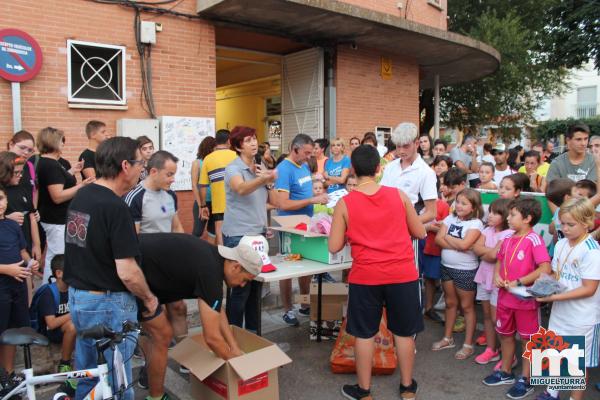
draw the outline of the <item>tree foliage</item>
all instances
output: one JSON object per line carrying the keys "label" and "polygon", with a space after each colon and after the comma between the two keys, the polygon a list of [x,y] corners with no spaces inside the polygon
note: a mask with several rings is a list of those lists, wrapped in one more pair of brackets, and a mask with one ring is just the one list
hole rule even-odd
{"label": "tree foliage", "polygon": [[553,5],[548,11],[548,23],[544,28],[543,32],[547,39],[543,42],[544,48],[549,55],[549,61],[557,66],[578,67],[590,60],[594,60],[595,68],[600,70],[600,0],[565,0]]}
{"label": "tree foliage", "polygon": [[580,120],[572,118],[557,120],[549,120],[539,124],[532,131],[534,137],[540,140],[554,139],[566,133],[569,126],[579,123],[583,123],[589,126],[591,131],[592,135],[600,135],[600,117]]}
{"label": "tree foliage", "polygon": [[[453,0],[449,2],[449,29],[487,43],[497,49],[501,55],[501,63],[498,71],[478,81],[442,88],[441,117],[447,126],[473,132],[485,125],[495,125],[506,131],[516,123],[532,121],[534,112],[545,97],[561,94],[567,87],[568,67],[579,66],[586,61],[585,56],[573,57],[567,61],[560,61],[561,56],[556,51],[560,44],[556,42],[558,33],[566,31],[550,24],[559,24],[558,15],[563,15],[558,10],[565,7],[563,3],[579,3],[575,1],[552,0]],[[432,123],[432,91],[426,90],[421,94],[422,130],[428,130]],[[572,51],[578,54],[583,50],[578,48]],[[587,0],[596,2],[600,0]]]}

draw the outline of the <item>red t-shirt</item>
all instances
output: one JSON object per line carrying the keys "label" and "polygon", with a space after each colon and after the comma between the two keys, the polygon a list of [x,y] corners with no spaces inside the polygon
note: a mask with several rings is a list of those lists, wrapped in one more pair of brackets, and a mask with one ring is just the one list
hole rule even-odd
{"label": "red t-shirt", "polygon": [[368,285],[378,285],[410,282],[418,279],[418,273],[414,260],[414,253],[412,243],[407,224],[405,206],[396,188],[382,186],[374,195],[368,195],[358,191],[353,191],[342,199],[347,207],[348,215],[348,227],[346,233],[351,249],[353,260],[349,276],[349,283]]}
{"label": "red t-shirt", "polygon": [[[441,248],[437,245],[435,243],[436,232],[429,232],[428,231],[423,253],[428,255],[435,256],[441,256]],[[436,202],[437,213],[435,221],[440,222],[444,220],[449,214],[449,206],[447,202],[439,198]]]}

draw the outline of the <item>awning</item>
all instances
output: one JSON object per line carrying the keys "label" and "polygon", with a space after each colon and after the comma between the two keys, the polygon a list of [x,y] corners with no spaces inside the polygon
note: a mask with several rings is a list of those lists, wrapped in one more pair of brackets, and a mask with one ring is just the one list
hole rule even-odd
{"label": "awning", "polygon": [[383,55],[392,54],[404,56],[416,60],[421,68],[421,88],[432,88],[435,74],[439,74],[442,86],[475,80],[494,73],[500,65],[500,55],[493,47],[468,37],[454,33],[434,28],[395,16],[366,9],[334,0],[198,0],[198,14],[216,24],[286,37],[315,46],[323,46],[347,43],[363,48],[380,50]]}

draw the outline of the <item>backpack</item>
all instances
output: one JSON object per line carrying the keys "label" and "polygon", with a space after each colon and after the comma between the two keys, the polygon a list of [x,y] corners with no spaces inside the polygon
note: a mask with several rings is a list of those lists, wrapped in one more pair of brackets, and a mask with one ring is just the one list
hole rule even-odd
{"label": "backpack", "polygon": [[42,285],[34,294],[31,303],[29,311],[30,317],[30,326],[34,329],[39,333],[45,333],[46,329],[45,321],[40,321],[39,314],[39,305],[42,295],[46,290],[50,290],[52,294],[54,300],[55,314],[57,313],[60,301],[60,297],[59,290],[55,282]]}

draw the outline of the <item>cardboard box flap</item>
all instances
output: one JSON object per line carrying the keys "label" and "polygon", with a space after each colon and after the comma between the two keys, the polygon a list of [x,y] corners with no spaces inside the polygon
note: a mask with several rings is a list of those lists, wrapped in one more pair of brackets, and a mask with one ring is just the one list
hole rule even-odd
{"label": "cardboard box flap", "polygon": [[293,227],[301,223],[306,223],[307,225],[310,221],[310,217],[307,215],[285,215],[281,216],[273,215],[271,220],[273,220],[283,227],[289,227],[287,228]]}
{"label": "cardboard box flap", "polygon": [[322,234],[318,233],[295,229],[293,228],[300,223],[304,223],[308,226],[310,223],[310,217],[307,215],[287,215],[285,216],[272,216],[272,219],[280,225],[282,225],[278,227],[276,226],[270,227],[275,230],[292,233],[307,237],[326,237],[327,235]]}
{"label": "cardboard box flap", "polygon": [[292,360],[282,351],[276,346],[276,345],[272,345],[242,356],[231,359],[228,361],[230,365],[242,380],[247,380],[256,376],[262,373],[292,362]]}
{"label": "cardboard box flap", "polygon": [[170,357],[191,371],[191,373],[201,381],[205,379],[225,364],[225,361],[218,357],[208,348],[201,335],[197,335],[192,337],[188,337],[183,340],[172,349],[169,352]]}

